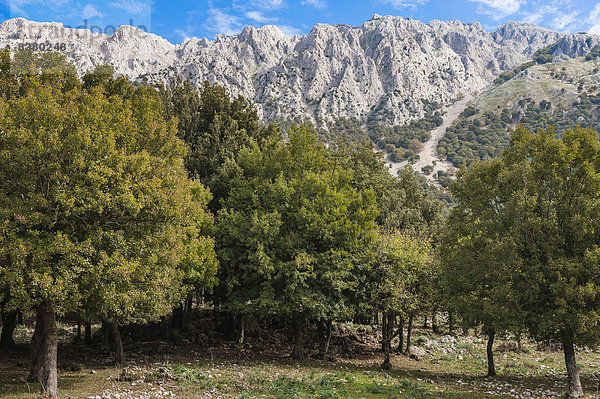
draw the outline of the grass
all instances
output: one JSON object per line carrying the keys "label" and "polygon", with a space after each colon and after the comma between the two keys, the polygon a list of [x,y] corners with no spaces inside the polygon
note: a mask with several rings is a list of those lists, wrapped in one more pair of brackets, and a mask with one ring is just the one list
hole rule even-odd
{"label": "grass", "polygon": [[[339,358],[332,362],[310,359],[298,362],[288,358],[285,352],[261,351],[240,348],[226,343],[210,348],[189,344],[165,342],[155,343],[128,343],[129,364],[142,370],[139,377],[122,381],[118,380],[123,368],[112,364],[111,356],[93,346],[73,345],[66,333],[59,351],[59,387],[62,398],[86,398],[90,396],[119,393],[122,398],[163,397],[192,398],[381,398],[385,399],[400,398],[475,398],[558,397],[566,390],[562,352],[538,351],[534,343],[524,341],[523,352],[516,351],[512,339],[498,340],[495,354],[498,377],[493,379],[486,378],[485,340],[481,337],[457,337],[457,341],[442,338],[426,330],[418,329],[414,335],[414,343],[425,351],[419,361],[397,354],[392,355],[393,368],[387,372],[378,368],[383,358],[376,348],[351,358]],[[37,396],[37,387],[25,383],[28,366],[27,346],[21,344],[16,350],[0,354],[0,399],[23,399]],[[592,350],[579,350],[578,359],[586,391],[591,395],[597,394],[600,353]],[[167,367],[176,378],[161,382],[158,370]],[[158,355],[153,351],[156,347],[169,349]]]}
{"label": "grass", "polygon": [[[542,100],[549,100],[552,104],[568,106],[574,101],[578,94],[578,83],[583,80],[587,88],[600,85],[600,73],[593,71],[600,66],[600,60],[586,61],[582,58],[577,58],[564,61],[555,65],[551,63],[531,67],[527,70],[535,77],[527,76],[523,77],[519,76],[512,79],[501,85],[494,85],[486,90],[471,104],[483,112],[488,111],[496,112],[500,109],[507,108],[511,109],[518,100],[525,97],[530,97],[538,103]],[[566,73],[568,80],[558,79],[551,76],[552,71],[559,73]],[[572,82],[567,81],[572,78]]]}

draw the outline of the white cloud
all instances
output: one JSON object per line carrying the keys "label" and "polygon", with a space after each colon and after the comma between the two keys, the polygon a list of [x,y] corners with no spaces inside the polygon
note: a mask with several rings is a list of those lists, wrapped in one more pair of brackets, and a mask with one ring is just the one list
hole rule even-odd
{"label": "white cloud", "polygon": [[289,25],[278,25],[278,27],[284,35],[290,37],[301,34],[301,31],[298,29]]}
{"label": "white cloud", "polygon": [[535,24],[537,25],[544,21],[548,15],[553,14],[558,14],[559,10],[556,5],[552,4],[553,5],[546,5],[536,10],[537,11],[532,13],[526,12],[523,13],[524,16],[522,20],[524,22]]}
{"label": "white cloud", "polygon": [[595,5],[595,6],[590,12],[589,16],[588,17],[588,22],[599,22],[600,18],[600,2]]}
{"label": "white cloud", "polygon": [[523,22],[529,23],[537,25],[544,20],[545,16],[543,13],[539,12],[535,13],[527,14],[526,13],[522,21]]}
{"label": "white cloud", "polygon": [[488,15],[495,19],[500,19],[513,14],[519,11],[522,4],[524,0],[469,0],[469,1],[478,3],[487,8],[481,8],[478,12]]}
{"label": "white cloud", "polygon": [[[571,32],[579,30],[586,30],[590,33],[600,33],[600,3],[598,3],[588,12],[579,8],[576,9],[571,2],[564,0],[555,0],[537,8],[532,12],[524,11],[520,13],[523,15],[522,21],[539,25],[543,23],[547,26],[555,30]],[[587,13],[587,17],[583,16]]]}
{"label": "white cloud", "polygon": [[396,8],[415,7],[420,6],[425,4],[429,1],[427,0],[382,0],[383,2],[388,4]]}
{"label": "white cloud", "polygon": [[101,18],[104,16],[95,6],[91,4],[86,4],[88,5],[85,5],[82,11],[82,18],[85,19],[95,18],[96,17]]}
{"label": "white cloud", "polygon": [[322,9],[326,8],[326,5],[324,1],[322,0],[304,0],[300,2],[303,5],[309,5],[314,7],[318,9]]}
{"label": "white cloud", "polygon": [[190,38],[191,36],[184,30],[180,29],[176,29],[172,31],[174,33],[181,38],[182,41],[186,41],[185,40]]}
{"label": "white cloud", "polygon": [[277,18],[274,18],[268,17],[264,15],[259,11],[248,11],[243,15],[247,18],[259,23],[267,23],[272,22],[277,20]]}
{"label": "white cloud", "polygon": [[591,25],[588,29],[588,32],[594,34],[600,34],[600,3],[597,3],[590,13],[586,21],[588,23]]}
{"label": "white cloud", "polygon": [[150,14],[151,10],[150,4],[151,5],[150,1],[122,0],[119,2],[113,2],[109,3],[110,6],[121,9],[125,11],[130,14],[137,15],[146,14]]}
{"label": "white cloud", "polygon": [[579,11],[574,11],[569,14],[566,14],[561,12],[556,15],[551,22],[551,27],[556,30],[562,30],[569,25],[570,25],[576,21],[576,17],[579,15]]}
{"label": "white cloud", "polygon": [[240,18],[232,14],[228,14],[219,9],[212,8],[208,11],[209,17],[204,23],[204,27],[208,30],[215,33],[220,34],[232,35],[237,34],[241,31],[242,25],[240,22]]}
{"label": "white cloud", "polygon": [[267,9],[278,9],[283,7],[284,5],[284,1],[282,0],[253,0],[251,4],[258,8]]}

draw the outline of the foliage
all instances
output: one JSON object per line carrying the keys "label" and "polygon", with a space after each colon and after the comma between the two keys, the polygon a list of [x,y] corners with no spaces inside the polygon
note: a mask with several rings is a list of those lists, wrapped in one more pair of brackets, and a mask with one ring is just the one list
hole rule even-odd
{"label": "foliage", "polygon": [[42,77],[28,79],[22,95],[0,101],[0,157],[3,167],[0,171],[1,258],[0,281],[8,290],[11,305],[15,308],[27,309],[44,300],[50,301],[58,312],[75,311],[120,322],[155,320],[169,311],[185,289],[182,285],[184,270],[198,278],[213,276],[215,264],[211,238],[206,236],[212,225],[212,219],[205,208],[211,194],[198,183],[190,181],[183,166],[184,145],[176,136],[175,124],[164,120],[159,99],[155,92],[140,88],[131,99],[109,96],[99,87],[86,90],[67,79],[56,79],[50,83]]}
{"label": "foliage", "polygon": [[508,147],[511,127],[520,123],[528,130],[536,131],[553,125],[558,138],[568,129],[574,129],[579,126],[600,129],[600,94],[582,92],[570,106],[554,105],[544,99],[537,104],[530,98],[524,98],[515,104],[512,111],[506,108],[497,113],[487,111],[478,117],[462,117],[449,127],[445,136],[440,140],[438,152],[443,155],[456,166],[469,165],[475,160],[486,160],[500,156],[503,150]]}
{"label": "foliage", "polygon": [[376,288],[373,293],[373,300],[379,311],[402,315],[405,317],[419,309],[425,308],[432,296],[433,282],[436,272],[431,241],[427,237],[410,235],[397,230],[381,231],[378,237],[378,241],[375,264],[373,272],[377,281]]}
{"label": "foliage", "polygon": [[600,265],[598,255],[600,204],[600,145],[597,132],[591,129],[579,129],[566,131],[561,139],[555,139],[553,129],[542,130],[536,136],[519,127],[511,140],[511,146],[503,157],[504,167],[497,184],[504,187],[505,215],[512,217],[509,233],[513,238],[520,260],[514,273],[515,278],[514,285],[521,308],[526,314],[525,320],[533,336],[542,340],[553,340],[583,345],[595,343],[599,341],[600,281]]}
{"label": "foliage", "polygon": [[503,228],[507,222],[499,211],[500,204],[496,204],[494,199],[498,197],[500,188],[495,185],[501,168],[501,163],[497,158],[488,162],[474,162],[468,170],[464,169],[459,173],[457,181],[452,187],[452,192],[458,203],[451,211],[446,223],[446,228],[443,233],[438,254],[442,265],[441,284],[447,306],[462,315],[465,321],[473,325],[483,324],[498,331],[508,330],[519,331],[519,320],[513,295],[510,291],[510,282],[513,277],[512,262],[516,262],[517,256],[514,251],[512,238],[505,236]]}
{"label": "foliage", "polygon": [[600,45],[595,45],[586,56],[585,59],[586,61],[590,61],[600,57]]}
{"label": "foliage", "polygon": [[254,141],[258,142],[270,136],[280,134],[274,125],[266,126],[262,124],[253,105],[240,96],[232,100],[224,87],[210,84],[206,80],[198,90],[189,81],[175,80],[170,88],[162,88],[161,92],[167,116],[177,118],[178,122],[178,135],[188,146],[189,150],[185,159],[185,164],[191,176],[199,178],[201,182],[209,187],[214,196],[209,208],[215,213],[220,207],[220,201],[227,196],[227,184],[218,176],[222,168],[234,161],[239,152]]}
{"label": "foliage", "polygon": [[500,74],[494,81],[495,84],[501,84],[511,79],[519,73],[523,71],[536,64],[536,62],[534,61],[530,61],[520,65],[511,71],[505,72]]}
{"label": "foliage", "polygon": [[[403,231],[407,234],[428,236],[435,237],[442,222],[443,204],[428,190],[429,186],[426,181],[421,180],[421,176],[408,167],[400,172],[397,178],[392,177],[387,167],[382,160],[381,154],[373,151],[372,146],[368,141],[357,145],[339,146],[334,154],[337,163],[344,168],[352,171],[352,185],[357,191],[373,190],[378,210],[377,225],[383,230]],[[367,258],[357,266],[352,275],[352,283],[346,294],[353,307],[358,320],[367,320],[376,309],[376,305],[373,301],[373,294],[376,289],[378,278],[374,273],[371,263],[372,258]]]}
{"label": "foliage", "polygon": [[364,127],[364,122],[356,118],[339,118],[332,122],[327,123],[327,130],[323,129],[319,129],[318,132],[319,137],[326,143],[336,143],[341,140],[341,141],[358,143],[364,140],[368,135]]}
{"label": "foliage", "polygon": [[524,326],[536,340],[562,342],[567,367],[570,395],[583,397],[574,354],[574,345],[593,345],[599,342],[600,306],[600,260],[598,253],[600,214],[600,146],[597,132],[591,129],[567,130],[561,139],[556,139],[553,129],[540,130],[538,134],[531,134],[520,125],[512,136],[510,146],[499,159],[473,164],[469,170],[461,170],[454,190],[460,202],[449,220],[449,231],[442,254],[446,267],[445,280],[451,296],[459,304],[466,303],[468,312],[494,328],[501,326]]}
{"label": "foliage", "polygon": [[417,153],[422,149],[422,143],[430,139],[430,131],[439,126],[443,123],[443,119],[439,112],[440,104],[433,102],[423,101],[426,115],[418,120],[414,120],[407,124],[391,126],[381,123],[376,120],[368,120],[366,126],[363,121],[353,118],[340,118],[328,124],[327,129],[318,129],[319,137],[328,144],[359,143],[368,138],[380,148],[386,151],[393,162],[401,162],[405,160],[414,161],[418,159]]}
{"label": "foliage", "polygon": [[352,175],[349,171],[336,165],[324,145],[318,142],[314,131],[305,126],[293,127],[286,142],[274,137],[262,146],[255,145],[240,152],[238,162],[241,172],[232,182],[232,189],[218,218],[218,235],[222,246],[218,253],[224,267],[224,282],[228,290],[224,305],[233,313],[252,313],[258,315],[301,315],[314,319],[343,317],[349,310],[343,294],[356,261],[368,252],[377,212],[373,190],[356,191],[351,185]]}
{"label": "foliage", "polygon": [[522,64],[517,67],[511,71],[505,72],[500,74],[494,81],[495,84],[501,84],[511,79],[519,73],[537,64],[545,64],[551,62],[554,58],[553,54],[556,50],[559,44],[554,44],[538,50],[534,53],[533,60]]}
{"label": "foliage", "polygon": [[416,153],[421,149],[421,144],[429,139],[431,130],[439,126],[443,123],[443,119],[439,112],[440,105],[437,103],[425,103],[426,107],[426,114],[424,118],[412,121],[406,125],[397,125],[392,127],[374,122],[370,122],[367,127],[369,136],[371,139],[379,148],[384,149],[391,154],[392,161],[399,162],[406,160],[412,161],[416,160]]}

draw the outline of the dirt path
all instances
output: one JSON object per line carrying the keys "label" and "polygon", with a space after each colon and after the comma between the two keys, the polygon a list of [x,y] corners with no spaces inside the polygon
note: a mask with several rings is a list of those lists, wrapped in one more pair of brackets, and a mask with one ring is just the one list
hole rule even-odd
{"label": "dirt path", "polygon": [[[423,144],[423,148],[419,153],[420,159],[412,165],[414,170],[419,171],[425,166],[430,165],[435,161],[434,170],[430,175],[426,176],[429,181],[434,182],[434,175],[440,170],[447,170],[453,166],[450,162],[438,159],[437,149],[439,141],[444,135],[447,129],[458,117],[469,104],[474,97],[468,96],[445,108],[446,113],[443,117],[443,124],[431,131],[431,138]],[[390,166],[390,173],[395,176],[399,170],[405,167],[408,162],[406,161],[398,163],[392,162],[386,159],[386,163]]]}

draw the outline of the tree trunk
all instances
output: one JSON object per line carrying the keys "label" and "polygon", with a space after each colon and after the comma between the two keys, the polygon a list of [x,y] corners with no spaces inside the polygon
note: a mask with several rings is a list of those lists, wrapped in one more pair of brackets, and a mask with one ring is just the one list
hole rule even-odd
{"label": "tree trunk", "polygon": [[523,352],[522,345],[521,333],[516,333],[515,336],[517,342],[517,346],[518,352]]}
{"label": "tree trunk", "polygon": [[104,350],[108,352],[112,351],[111,344],[111,332],[109,323],[103,320],[102,323],[102,327],[101,327],[103,342],[102,340]]}
{"label": "tree trunk", "polygon": [[183,322],[183,306],[181,303],[179,306],[173,309],[172,314],[171,328],[179,330],[181,330]]}
{"label": "tree trunk", "polygon": [[423,329],[429,328],[428,327],[428,317],[426,313],[424,316]]}
{"label": "tree trunk", "polygon": [[17,311],[13,311],[9,312],[1,312],[2,324],[2,331],[0,339],[0,349],[6,350],[10,348],[14,345],[14,341],[13,334],[17,324]]}
{"label": "tree trunk", "polygon": [[411,345],[412,330],[413,322],[413,314],[410,314],[409,317],[408,321],[407,330],[406,345],[404,354],[406,355],[410,355]]}
{"label": "tree trunk", "polygon": [[182,312],[180,324],[180,331],[188,331],[189,324],[191,317],[193,301],[193,299],[190,295],[184,302]]}
{"label": "tree trunk", "polygon": [[492,377],[496,376],[495,366],[494,362],[493,353],[493,346],[495,335],[495,331],[492,327],[488,330],[487,353],[488,372],[487,375],[488,377]]}
{"label": "tree trunk", "polygon": [[317,324],[319,339],[319,347],[318,358],[323,359],[327,356],[329,349],[330,342],[332,330],[332,320],[328,320],[320,319]]}
{"label": "tree trunk", "polygon": [[32,335],[30,353],[32,365],[29,375],[26,382],[36,382],[41,379],[42,373],[42,364],[37,361],[37,357],[39,350],[41,346],[44,333],[44,326],[45,320],[42,315],[38,308],[36,311],[36,322],[33,337]]}
{"label": "tree trunk", "polygon": [[[40,384],[42,396],[46,398],[53,399],[58,398],[57,373],[57,360],[58,340],[55,314],[50,301],[44,301],[37,307],[36,328],[32,342],[34,351],[32,368],[28,380],[36,382]],[[38,329],[38,322],[40,326]]]}
{"label": "tree trunk", "polygon": [[245,320],[244,316],[241,316],[240,319],[240,332],[238,342],[238,344],[243,345],[245,340]]}
{"label": "tree trunk", "polygon": [[85,338],[85,342],[86,344],[90,344],[91,342],[91,324],[89,323],[85,323],[85,333],[84,331]]}
{"label": "tree trunk", "polygon": [[167,318],[168,317],[163,316],[158,324],[157,329],[157,336],[162,339],[163,339],[167,338],[169,327],[169,322]]}
{"label": "tree trunk", "polygon": [[399,342],[397,347],[397,351],[398,353],[402,353],[404,349],[404,319],[400,317],[399,323],[397,329],[397,333],[399,338]]}
{"label": "tree trunk", "polygon": [[387,370],[391,368],[390,356],[392,335],[393,322],[392,320],[393,316],[387,312],[383,312],[382,317],[382,347],[384,354],[384,361],[381,365],[381,368]]}
{"label": "tree trunk", "polygon": [[81,321],[78,321],[77,324],[77,333],[75,339],[75,343],[77,344],[80,342],[82,334],[82,328]]}
{"label": "tree trunk", "polygon": [[303,346],[304,317],[300,315],[296,315],[293,320],[294,332],[294,345],[291,357],[295,359],[301,360],[305,359],[305,354]]}
{"label": "tree trunk", "polygon": [[565,340],[563,343],[563,347],[568,378],[569,396],[571,398],[576,398],[583,397],[583,391],[582,386],[580,380],[578,368],[576,362],[574,347],[573,343],[569,340]]}
{"label": "tree trunk", "polygon": [[381,349],[384,354],[386,349],[387,333],[388,329],[387,328],[387,316],[386,312],[382,312],[381,323],[382,340],[381,343]]}
{"label": "tree trunk", "polygon": [[432,332],[435,334],[439,334],[440,332],[439,328],[437,324],[436,316],[435,312],[433,313],[432,314],[432,319],[431,317],[432,327]]}
{"label": "tree trunk", "polygon": [[200,296],[197,299],[197,306],[202,309],[203,308],[205,307],[205,292],[204,288],[201,288],[198,295]]}
{"label": "tree trunk", "polygon": [[116,364],[124,364],[125,360],[123,345],[121,336],[119,326],[116,322],[111,322],[110,325],[112,335],[115,345],[116,353],[115,358]]}

